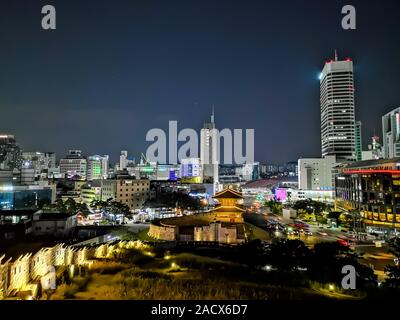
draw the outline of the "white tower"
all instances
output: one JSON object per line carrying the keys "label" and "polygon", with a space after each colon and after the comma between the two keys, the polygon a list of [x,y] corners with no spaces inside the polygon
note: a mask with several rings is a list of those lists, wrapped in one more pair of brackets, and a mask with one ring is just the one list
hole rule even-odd
{"label": "white tower", "polygon": [[336,155],[337,162],[353,161],[356,159],[355,118],[354,90],[353,67],[353,63],[351,59],[339,61],[336,50],[335,51],[335,59],[326,62],[324,67],[320,76],[320,95],[321,117],[321,142],[322,156],[332,155]]}
{"label": "white tower", "polygon": [[214,106],[213,106],[211,115],[210,122],[206,122],[201,130],[200,135],[200,158],[203,169],[203,182],[212,182],[214,185],[214,191],[218,191],[218,173],[219,175],[218,166],[218,133],[215,124]]}
{"label": "white tower", "polygon": [[119,170],[122,170],[126,169],[128,160],[127,161],[128,153],[127,151],[121,151],[120,157]]}

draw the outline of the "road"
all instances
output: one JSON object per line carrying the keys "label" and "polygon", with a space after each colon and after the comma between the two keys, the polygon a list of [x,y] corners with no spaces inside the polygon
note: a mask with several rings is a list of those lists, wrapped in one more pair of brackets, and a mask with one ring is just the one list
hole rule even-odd
{"label": "road", "polygon": [[[275,237],[279,238],[298,239],[302,241],[308,246],[313,246],[319,242],[326,242],[337,241],[339,236],[343,236],[342,232],[338,230],[323,229],[316,226],[310,226],[310,231],[312,232],[312,236],[307,236],[301,233],[298,235],[287,236],[286,234],[280,233],[272,233]],[[263,229],[267,226],[269,220],[277,220],[284,224],[293,223],[293,220],[289,219],[285,219],[272,214],[265,215],[263,214],[255,214],[251,213],[245,215],[245,220],[252,224],[257,226]],[[327,234],[325,237],[317,232],[323,232]]]}
{"label": "road", "polygon": [[[372,267],[378,276],[378,280],[381,281],[384,279],[384,270],[387,265],[394,264],[393,255],[389,253],[389,247],[385,244],[379,248],[372,244],[357,244],[353,246],[355,252],[361,256],[361,262]],[[336,242],[340,236],[344,236],[344,233],[337,229],[322,228],[314,225],[310,225],[310,231],[314,234],[311,236],[305,236],[304,234],[289,236],[282,233],[270,233],[273,237],[285,239],[298,239],[304,242],[307,246],[312,247],[317,243],[322,242]],[[277,220],[285,224],[294,222],[290,219],[284,219],[281,217],[273,214],[263,215],[265,214],[246,213],[245,216],[246,221],[263,229],[266,227],[269,220]],[[326,235],[319,234],[318,232],[326,233]]]}

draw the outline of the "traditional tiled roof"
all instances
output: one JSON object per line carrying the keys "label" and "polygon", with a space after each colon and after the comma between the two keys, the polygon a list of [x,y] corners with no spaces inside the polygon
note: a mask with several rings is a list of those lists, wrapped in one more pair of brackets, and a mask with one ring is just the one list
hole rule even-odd
{"label": "traditional tiled roof", "polygon": [[228,198],[243,199],[242,193],[239,192],[235,190],[229,188],[227,189],[222,190],[224,191],[218,192],[212,197],[215,199]]}
{"label": "traditional tiled roof", "polygon": [[238,206],[218,206],[211,211],[213,212],[245,212],[246,210]]}

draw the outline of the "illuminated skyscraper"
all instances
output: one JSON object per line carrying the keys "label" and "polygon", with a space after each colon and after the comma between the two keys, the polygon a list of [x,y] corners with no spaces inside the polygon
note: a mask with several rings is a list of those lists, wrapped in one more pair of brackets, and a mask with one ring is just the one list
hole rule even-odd
{"label": "illuminated skyscraper", "polygon": [[356,160],[356,141],[354,92],[353,63],[350,58],[339,62],[337,54],[335,51],[335,59],[326,62],[324,67],[320,76],[320,95],[321,117],[321,138],[322,156],[335,155],[338,162],[352,161]]}

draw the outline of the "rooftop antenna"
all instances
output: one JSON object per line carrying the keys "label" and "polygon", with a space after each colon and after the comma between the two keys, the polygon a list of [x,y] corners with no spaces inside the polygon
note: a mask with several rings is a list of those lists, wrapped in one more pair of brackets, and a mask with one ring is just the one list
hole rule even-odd
{"label": "rooftop antenna", "polygon": [[211,119],[211,123],[214,123],[214,104],[212,104],[212,112]]}
{"label": "rooftop antenna", "polygon": [[338,61],[338,56],[336,48],[335,51],[335,61]]}

